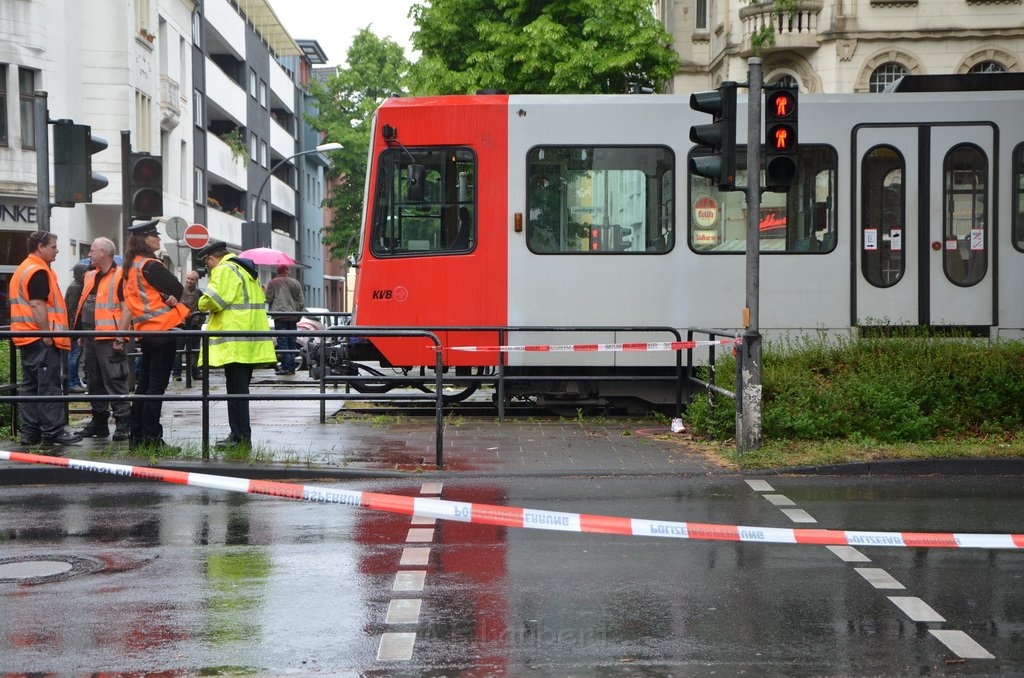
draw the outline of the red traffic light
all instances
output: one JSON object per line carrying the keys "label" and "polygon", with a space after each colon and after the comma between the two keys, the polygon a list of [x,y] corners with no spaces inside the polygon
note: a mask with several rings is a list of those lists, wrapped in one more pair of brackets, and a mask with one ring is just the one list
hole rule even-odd
{"label": "red traffic light", "polygon": [[777,151],[789,151],[794,149],[796,145],[796,134],[793,128],[788,125],[780,124],[770,128],[768,142],[772,150]]}
{"label": "red traffic light", "polygon": [[766,114],[768,118],[776,120],[790,118],[795,112],[796,106],[796,99],[791,91],[784,89],[778,89],[768,93],[766,104]]}

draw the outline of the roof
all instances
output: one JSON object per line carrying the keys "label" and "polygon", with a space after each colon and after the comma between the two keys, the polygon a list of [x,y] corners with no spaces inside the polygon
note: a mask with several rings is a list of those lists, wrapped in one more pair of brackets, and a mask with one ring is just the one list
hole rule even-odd
{"label": "roof", "polygon": [[257,32],[265,39],[272,51],[281,57],[296,56],[302,56],[304,52],[286,30],[270,5],[269,0],[236,0],[238,6],[252,24]]}

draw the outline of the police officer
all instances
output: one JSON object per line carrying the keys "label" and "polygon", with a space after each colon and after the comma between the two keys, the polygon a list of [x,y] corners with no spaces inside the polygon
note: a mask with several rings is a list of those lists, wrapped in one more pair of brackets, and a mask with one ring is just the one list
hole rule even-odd
{"label": "police officer", "polygon": [[[208,331],[214,335],[218,330],[239,331],[269,330],[265,297],[253,262],[228,252],[226,243],[214,240],[196,252],[197,256],[210,271],[210,283],[199,298],[199,310],[209,313]],[[276,366],[276,355],[273,341],[268,337],[210,337],[208,363],[210,367],[224,367],[227,394],[248,394],[254,367],[262,365]],[[222,447],[251,447],[251,430],[248,400],[228,400],[227,404],[230,435],[216,444]],[[207,360],[207,356],[200,355],[200,364]]]}
{"label": "police officer", "polygon": [[[179,302],[184,286],[154,254],[162,247],[156,220],[134,225],[128,228],[129,238],[125,254],[125,269],[123,275],[123,299],[129,309],[134,329],[142,331],[140,344],[142,357],[136,387],[136,395],[161,396],[165,393],[176,356],[176,338],[169,334],[154,335],[147,332],[170,330],[180,325],[189,312],[187,307]],[[145,399],[132,402],[129,444],[131,448],[146,447],[174,451],[162,438],[163,431],[161,423],[162,399]]]}

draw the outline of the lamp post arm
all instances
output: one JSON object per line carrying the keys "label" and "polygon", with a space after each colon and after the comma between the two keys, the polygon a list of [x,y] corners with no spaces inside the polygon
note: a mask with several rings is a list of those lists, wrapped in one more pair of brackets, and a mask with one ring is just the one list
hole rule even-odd
{"label": "lamp post arm", "polygon": [[[299,157],[311,154],[343,149],[342,145],[335,142],[320,145],[314,148],[299,152],[291,156],[282,159],[272,165],[262,183],[256,195],[255,215],[253,221],[257,228],[255,233],[254,246],[269,246],[271,243],[259,243],[259,227],[262,222],[260,213],[263,193],[271,178],[278,169],[284,164]],[[268,218],[270,211],[268,208]]]}

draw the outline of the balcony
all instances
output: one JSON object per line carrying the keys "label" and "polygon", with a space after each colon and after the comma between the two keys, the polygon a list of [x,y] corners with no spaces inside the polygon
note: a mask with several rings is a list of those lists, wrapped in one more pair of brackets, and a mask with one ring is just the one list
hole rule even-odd
{"label": "balcony", "polygon": [[243,124],[247,119],[247,103],[246,92],[233,80],[210,58],[205,58],[206,96],[209,103],[215,105],[238,124]]}
{"label": "balcony", "polygon": [[272,176],[270,181],[271,197],[271,201],[274,209],[280,212],[283,212],[291,216],[295,215],[295,202],[296,190],[275,176]]}
{"label": "balcony", "polygon": [[207,169],[210,174],[219,178],[240,190],[244,190],[248,182],[247,163],[236,158],[227,143],[211,132],[207,132]]}
{"label": "balcony", "polygon": [[782,51],[804,51],[818,49],[818,21],[823,5],[822,0],[798,0],[792,9],[777,10],[775,1],[758,3],[740,9],[739,15],[743,28],[743,56],[751,56],[754,52],[754,36],[759,35],[763,28],[769,26],[774,26],[774,44],[761,43],[759,51],[762,55]]}

